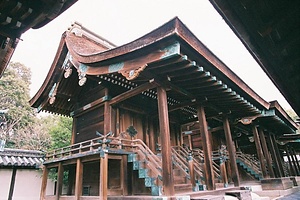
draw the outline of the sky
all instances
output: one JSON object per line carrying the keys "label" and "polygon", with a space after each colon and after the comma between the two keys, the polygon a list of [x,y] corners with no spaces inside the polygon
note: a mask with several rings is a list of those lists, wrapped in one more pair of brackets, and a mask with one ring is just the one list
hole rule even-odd
{"label": "sky", "polygon": [[34,96],[42,84],[49,70],[58,47],[61,36],[73,22],[77,21],[90,30],[113,43],[117,45],[121,45],[132,41],[146,34],[167,22],[176,16],[194,33],[199,40],[203,43],[248,85],[259,95],[267,101],[278,100],[282,107],[286,109],[291,108],[284,98],[253,58],[208,0],[112,0],[80,0],[55,19],[45,26],[39,29],[30,29],[21,36],[22,41],[19,42],[11,61],[23,63],[32,70],[32,81],[30,95]]}

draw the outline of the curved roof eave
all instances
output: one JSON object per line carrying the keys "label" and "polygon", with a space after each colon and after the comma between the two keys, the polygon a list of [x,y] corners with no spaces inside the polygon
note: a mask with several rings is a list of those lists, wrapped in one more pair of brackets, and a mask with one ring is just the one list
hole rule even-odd
{"label": "curved roof eave", "polygon": [[47,75],[42,85],[36,94],[33,96],[29,102],[30,106],[37,108],[42,102],[42,98],[45,94],[47,86],[48,87],[52,87],[51,81],[52,83],[53,81],[53,76],[55,73],[57,68],[57,64],[64,48],[66,44],[65,37],[66,37],[66,33],[65,31],[62,35],[57,51],[54,59]]}
{"label": "curved roof eave", "polygon": [[177,16],[171,20],[149,33],[131,42],[121,46],[113,48],[102,52],[89,54],[84,54],[75,50],[70,42],[67,36],[67,45],[70,52],[73,57],[79,62],[87,65],[91,65],[105,61],[120,56],[128,55],[134,52],[156,43],[161,43],[165,39],[171,36],[176,35],[180,40],[184,41],[187,45],[205,58],[209,62],[215,67],[218,72],[224,74],[226,78],[232,81],[236,85],[251,98],[257,102],[258,106],[262,109],[269,109],[269,103],[262,98],[255,92],[242,80],[231,70],[199,40],[180,20]]}

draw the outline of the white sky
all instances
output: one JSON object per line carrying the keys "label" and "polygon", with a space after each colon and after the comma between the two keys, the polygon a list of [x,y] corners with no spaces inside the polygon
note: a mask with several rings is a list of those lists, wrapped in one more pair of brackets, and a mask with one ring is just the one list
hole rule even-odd
{"label": "white sky", "polygon": [[42,84],[46,76],[54,58],[62,33],[70,26],[72,22],[77,21],[87,28],[117,45],[121,45],[132,41],[155,29],[175,17],[178,16],[181,21],[218,57],[242,79],[258,94],[267,101],[278,100],[282,107],[290,109],[289,105],[242,44],[208,0],[119,0],[80,0],[57,18],[42,28],[35,30],[31,29],[23,34],[14,54],[11,60],[16,62],[20,62],[31,68],[32,74],[31,97],[35,94]]}

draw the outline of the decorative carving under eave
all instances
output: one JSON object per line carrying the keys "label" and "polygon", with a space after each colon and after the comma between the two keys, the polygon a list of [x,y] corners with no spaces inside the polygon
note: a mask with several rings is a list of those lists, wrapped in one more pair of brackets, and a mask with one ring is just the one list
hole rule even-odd
{"label": "decorative carving under eave", "polygon": [[128,80],[132,80],[138,77],[141,72],[147,67],[147,63],[146,65],[142,66],[137,69],[134,69],[126,71],[121,71],[120,73]]}
{"label": "decorative carving under eave", "polygon": [[54,103],[56,99],[56,96],[55,98],[57,91],[57,89],[59,85],[59,83],[54,83],[54,84],[51,89],[48,95],[49,99],[49,102],[51,105],[54,104]]}
{"label": "decorative carving under eave", "polygon": [[240,122],[245,125],[248,125],[252,123],[252,121],[253,121],[258,117],[261,115],[255,115],[257,116],[245,117],[237,121]]}
{"label": "decorative carving under eave", "polygon": [[87,66],[81,63],[80,63],[77,71],[78,71],[79,80],[78,84],[80,85],[78,86],[82,86],[86,83],[87,79],[86,76]]}

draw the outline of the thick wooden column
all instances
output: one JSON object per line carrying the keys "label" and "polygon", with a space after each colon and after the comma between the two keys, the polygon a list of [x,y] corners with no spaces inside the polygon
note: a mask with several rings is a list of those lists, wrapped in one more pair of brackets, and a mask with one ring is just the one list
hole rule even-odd
{"label": "thick wooden column", "polygon": [[265,137],[262,127],[261,129],[260,127],[259,132],[260,138],[263,150],[264,155],[267,162],[267,166],[269,173],[269,174],[271,178],[275,178],[274,172],[273,169],[272,164],[269,153]]}
{"label": "thick wooden column", "polygon": [[273,160],[275,167],[274,167],[276,175],[276,177],[283,177],[283,176],[279,167],[279,163],[278,158],[276,155],[275,146],[274,148],[273,140],[270,133],[267,134],[267,135],[270,146],[270,150]]}
{"label": "thick wooden column", "polygon": [[225,160],[221,159],[220,162],[220,169],[222,180],[224,184],[224,187],[227,187],[228,185],[228,181],[226,169],[226,165]]}
{"label": "thick wooden column", "polygon": [[212,148],[208,130],[204,107],[202,106],[198,106],[197,111],[198,118],[199,122],[201,138],[202,142],[203,152],[204,156],[205,182],[208,190],[213,190],[215,189],[214,176],[212,158]]}
{"label": "thick wooden column", "polygon": [[48,169],[44,164],[42,168],[43,170],[42,181],[41,185],[40,200],[45,200],[46,190],[47,186],[48,174],[49,170]]}
{"label": "thick wooden column", "polygon": [[231,170],[231,177],[234,183],[234,186],[238,187],[240,184],[240,182],[238,170],[236,160],[236,151],[232,138],[229,121],[227,117],[225,115],[223,118],[223,124],[226,141],[226,143],[229,155],[229,159]]}
{"label": "thick wooden column", "polygon": [[165,88],[161,87],[157,88],[158,105],[159,121],[160,132],[161,142],[162,146],[161,144],[162,161],[163,183],[164,195],[168,196],[172,196],[175,194],[174,187],[173,173],[172,162],[171,146],[170,139],[169,116],[168,115],[167,94]]}
{"label": "thick wooden column", "polygon": [[63,171],[64,171],[63,167],[62,162],[59,162],[57,176],[58,174],[57,181],[56,197],[56,200],[59,200],[60,198],[61,193],[62,195],[63,178]]}
{"label": "thick wooden column", "polygon": [[[300,174],[300,167],[299,162],[297,158],[297,155],[294,149],[295,148],[291,148],[292,151],[295,158],[297,169],[298,167],[298,171]],[[300,175],[299,173],[298,176]]]}
{"label": "thick wooden column", "polygon": [[290,168],[289,166],[289,174],[293,176],[297,175],[296,174],[295,171],[294,166],[291,159],[291,155],[289,151],[287,144],[285,147],[286,154],[289,164]]}
{"label": "thick wooden column", "polygon": [[252,130],[254,138],[256,149],[259,161],[260,161],[260,164],[262,172],[263,178],[266,178],[267,176],[267,172],[265,162],[264,156],[263,154],[261,145],[260,140],[258,133],[257,126],[253,125],[252,128]]}
{"label": "thick wooden column", "polygon": [[278,160],[279,168],[283,177],[285,177],[285,174],[283,168],[283,159],[282,155],[281,155],[276,141],[275,136],[274,134],[271,135],[275,149],[276,155],[278,158]]}
{"label": "thick wooden column", "polygon": [[296,163],[296,162],[293,151],[292,150],[290,146],[288,146],[289,151],[293,165],[295,174],[296,177],[299,173]]}
{"label": "thick wooden column", "polygon": [[102,200],[107,200],[107,194],[108,176],[108,154],[106,153],[104,153],[103,157],[100,158],[100,179],[99,188],[99,199]]}
{"label": "thick wooden column", "polygon": [[82,186],[83,178],[83,165],[80,158],[77,158],[76,166],[76,170],[75,187],[75,200],[80,200],[80,197],[82,196],[82,192],[83,184]]}

